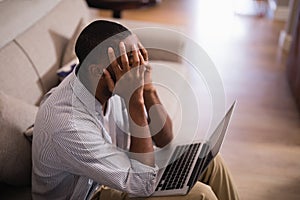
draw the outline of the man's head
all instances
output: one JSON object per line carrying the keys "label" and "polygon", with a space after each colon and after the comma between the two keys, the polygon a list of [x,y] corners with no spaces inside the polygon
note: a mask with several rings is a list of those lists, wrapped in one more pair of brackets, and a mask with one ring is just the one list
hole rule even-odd
{"label": "man's head", "polygon": [[138,38],[134,35],[126,28],[120,24],[109,21],[99,20],[93,22],[86,27],[81,33],[78,38],[75,47],[75,51],[80,63],[77,69],[77,73],[81,81],[92,94],[96,94],[99,98],[106,92],[105,96],[110,96],[112,92],[109,92],[105,81],[103,75],[103,69],[106,68],[109,73],[112,79],[116,84],[116,77],[109,58],[108,51],[109,47],[113,48],[114,53],[118,63],[121,64],[120,42],[124,43],[126,50],[127,57],[129,62],[129,66],[133,66],[134,58],[133,52],[137,50],[135,47],[144,49],[142,50],[139,50],[141,55],[147,56],[145,52],[146,51],[139,42]]}
{"label": "man's head", "polygon": [[[79,69],[83,71],[86,70],[81,68],[87,68],[88,66],[93,64],[97,65],[101,64],[105,69],[109,64],[107,51],[108,47],[112,47],[114,50],[118,51],[118,47],[120,42],[124,40],[132,34],[128,29],[120,24],[114,22],[102,20],[98,20],[93,22],[86,27],[81,33],[78,38],[75,47],[75,51],[80,63]],[[115,53],[119,56],[118,52]]]}

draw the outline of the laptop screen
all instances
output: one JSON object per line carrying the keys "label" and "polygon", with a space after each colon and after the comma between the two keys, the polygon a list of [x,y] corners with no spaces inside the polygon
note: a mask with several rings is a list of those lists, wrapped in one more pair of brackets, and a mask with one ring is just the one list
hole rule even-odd
{"label": "laptop screen", "polygon": [[198,158],[190,180],[189,179],[188,185],[191,189],[193,186],[197,181],[200,175],[205,171],[209,164],[218,153],[222,144],[228,125],[236,102],[234,102],[218,126],[210,137],[208,142],[203,144],[201,151]]}
{"label": "laptop screen", "polygon": [[235,102],[234,102],[218,126],[210,137],[208,142],[210,147],[210,151],[213,157],[215,157],[219,151],[224,139],[225,134],[228,127],[229,122],[231,118],[232,113],[235,105]]}

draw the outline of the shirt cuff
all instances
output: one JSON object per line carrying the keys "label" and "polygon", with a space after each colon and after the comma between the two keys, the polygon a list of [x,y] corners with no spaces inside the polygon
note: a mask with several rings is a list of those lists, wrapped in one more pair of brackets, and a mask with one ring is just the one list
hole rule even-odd
{"label": "shirt cuff", "polygon": [[[132,159],[131,160],[132,168],[135,174],[136,172],[142,181],[145,187],[145,189],[144,194],[141,194],[141,196],[150,196],[155,190],[156,183],[157,179],[158,170],[159,170],[158,166],[156,165],[153,167],[146,165],[136,160]],[[131,197],[133,197],[132,193],[130,196]]]}

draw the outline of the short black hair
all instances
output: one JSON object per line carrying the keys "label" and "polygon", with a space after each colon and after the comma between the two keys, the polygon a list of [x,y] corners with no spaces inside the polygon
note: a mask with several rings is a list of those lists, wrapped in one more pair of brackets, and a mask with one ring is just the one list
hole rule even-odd
{"label": "short black hair", "polygon": [[100,58],[102,58],[102,64],[108,66],[109,62],[108,63],[107,47],[113,47],[115,51],[119,50],[118,46],[121,41],[132,34],[127,28],[120,24],[115,22],[103,20],[98,20],[91,23],[86,27],[82,31],[78,37],[75,46],[75,53],[78,58],[80,63],[78,67],[82,68],[83,62],[85,66],[91,64],[99,64]]}

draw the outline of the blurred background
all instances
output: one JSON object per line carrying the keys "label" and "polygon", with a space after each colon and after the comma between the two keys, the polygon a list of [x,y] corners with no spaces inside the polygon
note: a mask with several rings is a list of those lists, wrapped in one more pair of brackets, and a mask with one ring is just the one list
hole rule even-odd
{"label": "blurred background", "polygon": [[[296,102],[299,98],[300,87],[299,38],[299,0],[276,0],[196,0],[161,0],[148,7],[133,9],[123,10],[120,17],[124,19],[146,21],[170,24],[182,27],[184,32],[205,49],[217,67],[223,79],[228,105],[236,98],[238,103],[224,144],[221,151],[224,158],[231,171],[237,185],[241,199],[250,200],[281,199],[300,200],[300,126],[299,109]],[[93,14],[100,17],[113,17],[113,11],[105,9],[92,9]]]}

